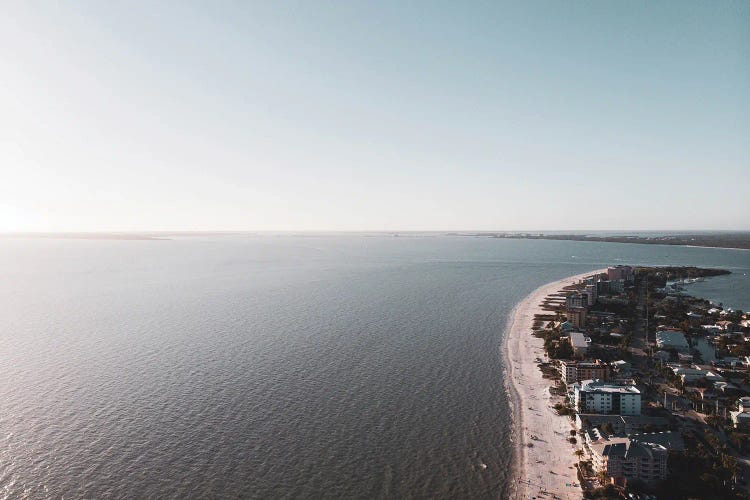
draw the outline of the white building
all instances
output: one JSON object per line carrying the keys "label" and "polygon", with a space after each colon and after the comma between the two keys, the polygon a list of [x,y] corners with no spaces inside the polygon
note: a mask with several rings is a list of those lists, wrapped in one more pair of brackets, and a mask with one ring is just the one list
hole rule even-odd
{"label": "white building", "polygon": [[575,356],[582,357],[586,354],[588,347],[588,343],[583,333],[579,332],[570,332],[570,342]]}
{"label": "white building", "polygon": [[592,413],[626,415],[641,415],[641,393],[634,385],[626,385],[612,384],[601,380],[588,380],[574,386],[574,403],[579,413]]}
{"label": "white building", "polygon": [[735,428],[746,430],[750,429],[750,397],[743,397],[738,400],[738,405],[739,411],[730,411],[730,417]]}

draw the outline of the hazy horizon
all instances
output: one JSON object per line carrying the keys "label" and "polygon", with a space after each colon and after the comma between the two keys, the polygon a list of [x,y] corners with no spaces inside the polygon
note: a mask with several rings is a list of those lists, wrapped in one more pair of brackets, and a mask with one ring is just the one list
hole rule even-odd
{"label": "hazy horizon", "polygon": [[551,229],[483,229],[461,228],[433,229],[343,229],[337,230],[315,229],[296,230],[292,229],[284,230],[264,230],[242,229],[232,230],[210,229],[188,229],[106,230],[80,231],[0,231],[0,236],[31,235],[119,235],[168,235],[173,234],[177,235],[204,234],[210,235],[255,234],[318,234],[322,235],[331,234],[434,234],[502,234],[561,234],[565,233],[574,234],[582,234],[586,233],[595,234],[631,235],[642,234],[683,234],[687,235],[698,234],[750,234],[750,230],[742,229],[624,229],[615,228],[599,229],[575,228]]}
{"label": "hazy horizon", "polygon": [[533,231],[535,227],[647,231],[750,230],[750,140],[750,2],[473,3],[242,3],[80,2],[73,5],[12,1],[5,4],[0,25],[0,165],[0,232],[347,231]]}

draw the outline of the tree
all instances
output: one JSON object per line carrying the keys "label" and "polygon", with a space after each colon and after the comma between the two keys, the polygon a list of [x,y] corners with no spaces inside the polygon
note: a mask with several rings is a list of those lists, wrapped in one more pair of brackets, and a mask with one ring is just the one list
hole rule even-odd
{"label": "tree", "polygon": [[737,477],[740,473],[741,469],[735,457],[727,454],[723,454],[722,457],[722,466],[727,476],[731,478],[734,483]]}
{"label": "tree", "polygon": [[600,483],[600,484],[604,485],[607,481],[609,476],[608,476],[606,471],[605,470],[601,470],[597,472],[597,477]]}
{"label": "tree", "polygon": [[721,417],[717,415],[711,415],[705,418],[705,420],[707,424],[712,426],[714,427],[718,427],[721,425],[722,421]]}
{"label": "tree", "polygon": [[705,437],[705,438],[709,445],[713,448],[714,452],[717,452],[720,448],[720,440],[712,433],[707,433]]}
{"label": "tree", "polygon": [[731,443],[742,453],[746,441],[748,436],[745,434],[737,432],[733,432],[729,438]]}

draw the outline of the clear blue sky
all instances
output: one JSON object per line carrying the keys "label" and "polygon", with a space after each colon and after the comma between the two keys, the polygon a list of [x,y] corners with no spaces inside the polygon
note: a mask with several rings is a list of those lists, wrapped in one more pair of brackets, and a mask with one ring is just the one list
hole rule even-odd
{"label": "clear blue sky", "polygon": [[673,229],[750,229],[750,2],[629,1],[615,2],[231,2],[45,2],[2,2],[0,25],[0,231],[196,230]]}

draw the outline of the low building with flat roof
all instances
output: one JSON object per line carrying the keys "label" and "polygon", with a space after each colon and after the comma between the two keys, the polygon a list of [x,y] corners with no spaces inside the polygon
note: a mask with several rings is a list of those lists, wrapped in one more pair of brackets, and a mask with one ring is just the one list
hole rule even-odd
{"label": "low building with flat roof", "polygon": [[569,335],[570,342],[575,356],[580,357],[585,356],[588,349],[588,343],[583,333],[579,332],[570,332]]}
{"label": "low building with flat roof", "polygon": [[673,367],[672,370],[674,374],[682,380],[683,384],[705,379],[711,382],[722,382],[726,379],[720,375],[708,369],[680,367]]}

